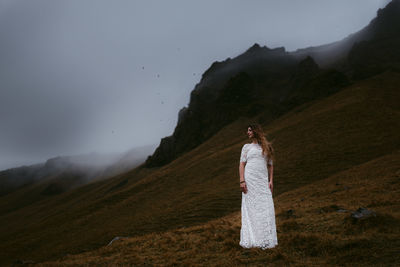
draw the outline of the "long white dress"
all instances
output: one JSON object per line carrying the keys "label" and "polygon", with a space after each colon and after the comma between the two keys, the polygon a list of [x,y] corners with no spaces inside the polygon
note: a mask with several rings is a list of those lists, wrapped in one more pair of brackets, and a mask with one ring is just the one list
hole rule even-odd
{"label": "long white dress", "polygon": [[258,247],[264,249],[275,247],[278,243],[277,238],[275,219],[275,210],[271,191],[268,185],[269,181],[267,166],[267,162],[272,166],[272,160],[262,155],[262,147],[258,144],[251,143],[243,145],[239,162],[247,162],[245,166],[244,177],[247,188],[247,193],[242,192],[241,220],[240,245],[245,248]]}

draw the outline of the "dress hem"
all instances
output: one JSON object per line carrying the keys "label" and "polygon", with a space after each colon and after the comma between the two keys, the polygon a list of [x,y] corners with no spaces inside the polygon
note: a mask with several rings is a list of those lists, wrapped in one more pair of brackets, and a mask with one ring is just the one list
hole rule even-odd
{"label": "dress hem", "polygon": [[273,248],[277,246],[279,244],[277,243],[270,245],[245,245],[240,243],[239,245],[244,248],[260,248],[264,250],[267,249]]}

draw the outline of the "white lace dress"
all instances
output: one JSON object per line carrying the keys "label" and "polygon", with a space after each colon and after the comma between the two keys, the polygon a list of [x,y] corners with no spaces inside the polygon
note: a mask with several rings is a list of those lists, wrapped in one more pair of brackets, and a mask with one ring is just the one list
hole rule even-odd
{"label": "white lace dress", "polygon": [[258,144],[251,143],[243,145],[239,162],[247,162],[245,166],[244,177],[247,188],[247,193],[242,192],[241,220],[240,245],[245,248],[258,247],[265,249],[274,247],[278,244],[277,237],[275,219],[275,212],[272,194],[268,185],[269,180],[267,166],[267,162],[272,166],[272,160],[262,155],[262,147]]}

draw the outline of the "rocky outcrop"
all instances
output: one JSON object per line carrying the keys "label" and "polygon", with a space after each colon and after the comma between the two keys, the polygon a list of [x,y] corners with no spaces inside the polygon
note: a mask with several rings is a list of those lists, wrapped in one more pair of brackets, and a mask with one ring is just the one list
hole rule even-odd
{"label": "rocky outcrop", "polygon": [[[189,106],[181,109],[178,115],[178,122],[173,134],[167,137],[162,138],[159,146],[152,155],[147,158],[145,166],[151,167],[164,165],[180,155],[192,149],[209,138],[224,126],[241,116],[253,116],[261,111],[266,104],[266,98],[271,102],[278,102],[281,97],[289,88],[289,84],[281,83],[281,79],[286,80],[298,62],[291,57],[283,48],[272,49],[254,44],[250,49],[233,59],[229,58],[222,62],[214,62],[204,73],[201,80],[191,93]],[[272,89],[276,92],[271,93]]]}
{"label": "rocky outcrop", "polygon": [[162,138],[160,144],[153,154],[146,159],[145,167],[152,167],[161,166],[168,163],[182,154],[194,148],[209,138],[226,125],[235,120],[240,116],[251,117],[261,113],[270,113],[264,116],[271,119],[282,114],[293,107],[306,101],[332,93],[348,84],[346,76],[336,70],[322,71],[310,56],[302,60],[296,60],[282,48],[271,49],[255,44],[244,53],[236,58],[219,63],[213,63],[203,76],[201,81],[191,93],[189,106],[182,108],[179,112],[177,125],[172,135]]}
{"label": "rocky outcrop", "polygon": [[291,78],[291,90],[282,103],[284,106],[293,107],[311,100],[325,97],[338,91],[342,88],[350,84],[348,77],[343,73],[334,69],[321,69],[313,59],[313,58],[309,56],[300,62]]}

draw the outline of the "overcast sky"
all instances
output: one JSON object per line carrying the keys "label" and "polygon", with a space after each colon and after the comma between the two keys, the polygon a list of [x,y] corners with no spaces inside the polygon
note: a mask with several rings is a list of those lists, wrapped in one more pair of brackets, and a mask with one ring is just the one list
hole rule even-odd
{"label": "overcast sky", "polygon": [[145,0],[112,0],[107,1],[95,0],[0,0],[0,170],[21,165],[42,162],[51,157],[95,152],[103,153],[125,151],[136,146],[152,144],[157,147],[161,138],[172,134],[177,122],[178,111],[189,103],[190,93],[201,78],[201,74],[214,62],[232,58],[242,53],[255,43],[272,48],[283,46],[289,51],[339,40],[367,25],[378,9],[386,5],[389,0],[246,0],[159,1]]}

